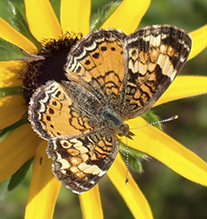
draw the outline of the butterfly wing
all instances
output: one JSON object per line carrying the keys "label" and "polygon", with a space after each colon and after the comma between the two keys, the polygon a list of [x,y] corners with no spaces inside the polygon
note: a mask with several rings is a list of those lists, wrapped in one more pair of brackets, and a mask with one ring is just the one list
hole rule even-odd
{"label": "butterfly wing", "polygon": [[52,158],[54,162],[52,170],[58,179],[60,181],[75,193],[81,193],[90,189],[95,186],[98,182],[106,173],[110,167],[114,160],[118,152],[119,146],[117,136],[110,129],[104,128],[84,134],[77,136],[63,136],[49,139],[49,146],[47,150],[48,155]]}
{"label": "butterfly wing", "polygon": [[124,65],[123,46],[126,36],[123,32],[116,30],[109,29],[105,30],[101,29],[88,35],[81,40],[79,42],[71,51],[68,56],[68,60],[65,66],[66,76],[70,79],[72,77],[76,77],[76,80],[83,81],[79,83],[86,83],[94,92],[100,100],[105,100],[103,101],[107,104],[113,105],[117,104],[117,97],[119,96],[122,89],[122,84],[124,76]]}
{"label": "butterfly wing", "polygon": [[191,39],[187,32],[174,26],[166,25],[155,25],[139,29],[127,37],[124,48],[125,56],[125,75],[123,83],[123,90],[122,90],[118,106],[116,110],[121,115],[124,120],[136,117],[142,114],[152,107],[154,103],[158,100],[175,78],[187,60],[191,47]]}
{"label": "butterfly wing", "polygon": [[[36,90],[31,99],[29,109],[29,119],[34,130],[43,138],[48,140],[48,145],[47,152],[54,162],[52,169],[58,180],[64,184],[75,193],[80,193],[88,190],[94,186],[105,174],[113,162],[118,152],[119,146],[117,137],[115,133],[107,127],[97,129],[93,127],[100,125],[100,122],[97,123],[94,109],[99,103],[95,97],[87,90],[79,84],[72,81],[70,81],[60,84],[54,81],[50,81]],[[70,87],[71,95],[68,92],[67,87]],[[90,114],[86,114],[88,110]]]}
{"label": "butterfly wing", "polygon": [[94,117],[87,117],[69,96],[66,91],[64,87],[60,84],[54,81],[49,81],[44,85],[38,88],[33,95],[30,102],[28,112],[29,116],[29,120],[31,123],[33,130],[39,134],[39,136],[47,140],[53,137],[59,136],[72,135],[78,135],[93,130],[93,126],[91,124],[93,121]]}

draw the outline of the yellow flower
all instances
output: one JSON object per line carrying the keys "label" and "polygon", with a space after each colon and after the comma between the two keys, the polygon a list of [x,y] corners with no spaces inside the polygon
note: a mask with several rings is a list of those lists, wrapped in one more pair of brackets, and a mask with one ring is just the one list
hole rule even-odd
{"label": "yellow flower", "polygon": [[[24,98],[20,95],[9,95],[0,98],[0,129],[4,129],[0,137],[0,181],[4,180],[13,174],[28,160],[35,156],[33,167],[33,171],[25,215],[25,218],[52,218],[54,208],[61,184],[56,179],[51,171],[51,165],[52,161],[48,159],[46,152],[47,142],[40,139],[32,130],[30,126],[24,119],[20,120],[27,110]],[[25,0],[25,4],[26,16],[30,30],[34,37],[40,42],[45,39],[53,38],[57,40],[68,31],[85,34],[90,32],[89,22],[90,16],[91,0],[80,1],[82,0],[61,0],[61,15],[59,23],[48,0]],[[134,140],[128,140],[128,146],[144,152],[159,160],[179,174],[192,181],[203,185],[207,185],[207,164],[197,156],[161,131],[154,127],[150,127],[133,131],[135,135]],[[123,198],[135,218],[144,219],[149,219],[153,217],[149,206],[145,198],[129,173],[129,183],[125,186],[126,172],[126,167],[119,154],[108,172],[108,176]],[[124,0],[116,10],[105,22],[102,27],[112,27],[123,30],[127,34],[132,32],[138,27],[139,23],[149,6],[150,1],[132,0]],[[178,76],[175,81],[155,105],[156,106],[166,102],[195,95],[203,94],[207,92],[207,77],[193,76]],[[102,210],[98,186],[96,186],[89,191],[79,195],[82,210],[84,218],[103,218]],[[22,86],[22,82],[19,78],[19,74],[22,70],[21,62],[15,61],[0,62],[0,88],[8,88],[18,86]],[[37,54],[38,50],[36,46],[29,40],[13,28],[2,19],[0,19],[0,37],[14,44],[30,53]],[[189,59],[194,57],[206,47],[207,25],[189,34],[193,37],[193,46]],[[140,126],[147,123],[141,118],[137,118],[127,122],[132,127]],[[13,124],[12,129],[7,130],[7,128]]]}

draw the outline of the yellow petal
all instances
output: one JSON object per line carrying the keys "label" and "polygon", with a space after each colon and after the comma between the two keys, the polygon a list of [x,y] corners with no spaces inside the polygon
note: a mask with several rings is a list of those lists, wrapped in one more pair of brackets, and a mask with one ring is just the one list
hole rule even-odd
{"label": "yellow petal", "polygon": [[[194,182],[207,186],[207,164],[200,158],[195,154],[180,144],[160,130],[152,126],[140,129],[134,129],[133,132],[136,136],[132,136],[134,140],[128,140],[129,146],[137,149],[146,153],[155,158],[182,176]],[[131,128],[136,127],[146,124],[146,123],[141,117],[134,119],[129,122]]]}
{"label": "yellow petal", "polygon": [[37,49],[34,45],[34,44],[12,27],[6,22],[1,18],[0,19],[0,28],[1,32],[0,33],[0,37],[9,42],[23,49],[28,52],[33,53],[37,53]]}
{"label": "yellow petal", "polygon": [[79,33],[80,32],[84,34],[84,35],[90,32],[90,16],[91,4],[91,0],[75,0],[77,1],[69,0],[62,0],[61,3],[61,25],[63,32],[63,34],[71,31],[75,33]]}
{"label": "yellow petal", "polygon": [[22,80],[20,78],[20,71],[22,70],[22,66],[21,62],[15,61],[10,61],[6,62],[0,62],[0,86],[1,88],[6,87],[13,87],[22,85]]}
{"label": "yellow petal", "polygon": [[51,168],[52,160],[47,158],[49,157],[46,154],[46,149],[47,143],[46,141],[42,141],[42,142],[39,146],[36,154],[33,166],[33,172],[30,186],[28,199],[26,209],[25,215],[25,219],[50,219],[52,218],[55,205],[58,194],[61,186],[60,182],[56,180],[55,176],[52,173]]}
{"label": "yellow petal", "polygon": [[97,218],[102,219],[103,217],[103,215],[101,203],[100,196],[99,192],[98,185],[97,185],[89,191],[81,194],[79,194],[79,196],[81,207],[82,212],[83,216],[84,219],[92,219]]}
{"label": "yellow petal", "polygon": [[112,182],[115,186],[123,198],[125,202],[128,206],[130,210],[134,217],[134,218],[145,219],[149,219],[153,218],[150,207],[149,206],[147,201],[137,185],[130,174],[129,175],[129,180],[128,184],[125,184],[126,178],[127,169],[126,166],[121,157],[119,153],[112,166],[109,170],[107,174]]}
{"label": "yellow petal", "polygon": [[38,138],[36,134],[31,130],[31,124],[27,124],[22,126],[9,135],[4,141],[0,143],[0,159],[1,163],[0,168],[0,181],[4,180],[16,172],[23,164],[34,156],[36,150],[38,145],[40,142],[40,138]]}
{"label": "yellow petal", "polygon": [[155,103],[153,107],[154,107],[161,104],[175,100],[193,96],[207,93],[207,77],[201,76],[178,76],[168,89],[156,103]]}
{"label": "yellow petal", "polygon": [[144,0],[146,1],[140,0],[124,0],[116,10],[106,21],[103,25],[102,28],[106,28],[109,27],[119,29],[123,31],[128,34],[133,32],[138,26],[142,18],[146,12],[149,6],[151,1],[149,0]]}
{"label": "yellow petal", "polygon": [[197,55],[203,50],[206,48],[207,44],[207,25],[206,25],[202,27],[190,33],[190,34],[192,38],[192,49],[188,58],[188,59],[192,59],[193,58]]}
{"label": "yellow petal", "polygon": [[25,7],[26,15],[29,26],[31,32],[36,38],[40,42],[45,39],[52,38],[59,39],[59,37],[63,35],[62,34],[60,26],[57,18],[53,10],[49,1],[50,0],[25,0]]}
{"label": "yellow petal", "polygon": [[8,96],[0,98],[0,129],[2,129],[16,122],[22,118],[25,113],[26,113],[27,109],[25,105],[25,101],[22,96]]}

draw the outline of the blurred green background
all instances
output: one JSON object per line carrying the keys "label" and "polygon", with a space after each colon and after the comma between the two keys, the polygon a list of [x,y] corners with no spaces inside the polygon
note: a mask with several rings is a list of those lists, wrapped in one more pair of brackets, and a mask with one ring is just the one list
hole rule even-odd
{"label": "blurred green background", "polygon": [[[146,197],[151,207],[155,219],[207,219],[207,188],[200,186],[189,181],[180,176],[153,158],[148,160],[143,162],[144,169],[144,173],[141,174],[133,172],[132,174]],[[167,118],[173,115],[179,115],[179,119],[175,121],[164,124],[164,131],[185,146],[197,154],[207,162],[207,95],[177,101],[162,105],[152,110],[161,118]],[[152,0],[150,7],[141,22],[140,26],[166,23],[178,26],[190,32],[199,27],[207,23],[207,0]],[[8,180],[0,184],[0,219],[22,219],[24,216],[24,210],[26,205],[31,175],[31,169],[26,178],[21,185],[11,192],[6,191]],[[121,197],[106,176],[100,183],[100,191],[104,214],[106,219],[116,219],[133,218]],[[78,197],[62,186],[57,202],[54,215],[54,219],[78,218],[82,218]],[[187,63],[181,73],[183,75],[207,75],[207,50],[205,49],[201,54]],[[110,1],[107,0],[92,0],[92,16],[104,5]],[[7,20],[8,13],[6,0],[0,0],[0,16]],[[58,9],[59,0],[52,0],[52,5]],[[21,6],[24,0],[9,0]],[[57,16],[59,16],[58,10],[56,10]]]}

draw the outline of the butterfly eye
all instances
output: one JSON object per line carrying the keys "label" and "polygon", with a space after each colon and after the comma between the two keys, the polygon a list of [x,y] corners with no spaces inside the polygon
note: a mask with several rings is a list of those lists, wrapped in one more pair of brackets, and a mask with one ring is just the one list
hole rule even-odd
{"label": "butterfly eye", "polygon": [[127,136],[128,137],[129,130],[129,126],[127,124],[123,123],[119,128],[119,132],[118,135],[121,136]]}

